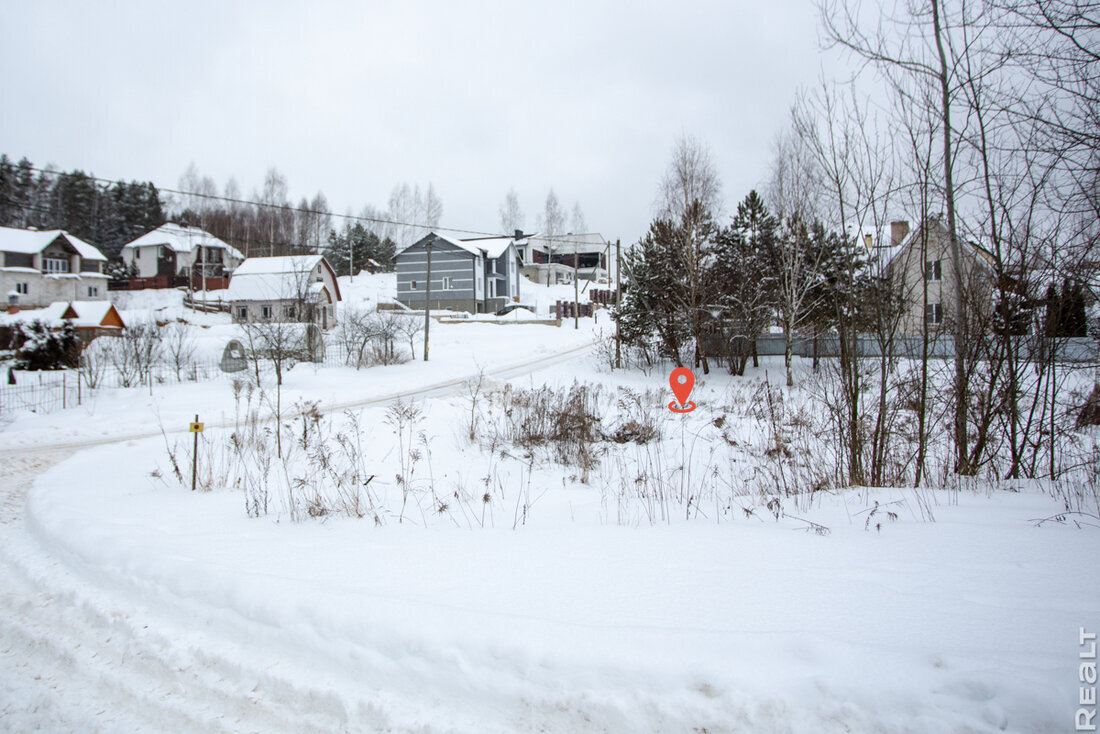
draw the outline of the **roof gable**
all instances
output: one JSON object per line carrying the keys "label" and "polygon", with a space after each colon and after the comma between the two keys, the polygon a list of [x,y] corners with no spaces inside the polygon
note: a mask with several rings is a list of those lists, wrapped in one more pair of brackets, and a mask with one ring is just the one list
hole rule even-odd
{"label": "roof gable", "polygon": [[126,244],[122,249],[152,246],[165,246],[176,252],[189,253],[199,246],[218,249],[223,249],[239,259],[244,259],[244,254],[224,241],[199,228],[172,223],[166,223]]}
{"label": "roof gable", "polygon": [[84,259],[102,261],[108,260],[96,247],[63,230],[33,230],[5,227],[0,227],[0,251],[24,254],[38,254],[59,238],[79,254]]}
{"label": "roof gable", "polygon": [[342,300],[335,273],[327,261],[320,255],[249,258],[238,267],[231,278],[227,296],[232,301],[287,300],[301,298],[308,292],[316,292],[318,284],[309,282],[309,277],[318,266],[329,273],[333,287],[335,300]]}
{"label": "roof gable", "polygon": [[291,274],[310,273],[324,258],[320,255],[297,255],[295,256],[256,257],[246,259],[234,272],[234,277],[242,275],[271,274]]}

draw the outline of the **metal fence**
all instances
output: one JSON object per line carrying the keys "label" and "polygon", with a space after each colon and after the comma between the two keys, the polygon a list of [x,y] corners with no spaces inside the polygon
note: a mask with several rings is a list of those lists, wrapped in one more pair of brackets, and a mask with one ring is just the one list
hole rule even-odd
{"label": "metal fence", "polygon": [[59,371],[55,372],[36,373],[33,377],[25,373],[20,376],[21,383],[0,385],[0,414],[10,413],[18,411],[41,412],[50,412],[80,405],[86,391],[75,371]]}
{"label": "metal fence", "polygon": [[[109,364],[103,365],[91,375],[89,370],[69,370],[16,373],[17,384],[0,384],[0,415],[21,411],[45,413],[79,406],[98,390],[124,388],[154,390],[158,387],[180,384],[214,382],[232,383],[236,379],[255,381],[257,366],[252,359],[247,360],[247,369],[233,372],[225,372],[219,359],[192,359],[178,365],[162,360],[139,372]],[[325,345],[323,356],[311,363],[326,367],[356,366],[343,345],[335,342]],[[260,376],[264,379],[274,371],[269,359],[260,358],[259,363]],[[302,359],[300,364],[309,364],[312,360]],[[4,369],[0,374],[0,380],[7,373]]]}
{"label": "metal fence", "polygon": [[[1061,338],[1054,341],[1054,360],[1060,363],[1090,363],[1100,359],[1097,341],[1088,337],[1078,338]],[[839,338],[834,335],[823,335],[816,338],[796,336],[792,345],[792,355],[804,358],[830,358],[839,356]],[[1013,338],[1013,345],[1019,358],[1047,354],[1050,347],[1048,340],[1029,336]],[[892,341],[892,351],[896,357],[919,359],[922,353],[922,337],[895,336]],[[782,356],[785,352],[785,334],[763,334],[756,337],[756,353],[760,356]],[[943,334],[928,343],[930,358],[953,358],[955,353],[953,335]],[[879,341],[871,336],[860,336],[858,340],[859,355],[863,357],[878,357],[882,355],[883,349]],[[725,346],[719,337],[707,338],[706,350],[709,357],[723,357],[726,353]],[[735,337],[732,346],[734,352],[740,351],[739,337]]]}

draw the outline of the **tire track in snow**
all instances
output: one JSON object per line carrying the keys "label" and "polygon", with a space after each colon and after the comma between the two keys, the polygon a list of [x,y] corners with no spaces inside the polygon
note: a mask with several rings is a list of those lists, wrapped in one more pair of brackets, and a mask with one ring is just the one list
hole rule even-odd
{"label": "tire track in snow", "polygon": [[[28,534],[23,513],[27,492],[37,476],[80,449],[158,436],[158,431],[138,434],[0,451],[0,730],[115,731],[431,731],[429,713],[419,709],[416,691],[405,690],[406,701],[378,700],[378,691],[363,690],[375,699],[329,693],[322,684],[302,679],[302,668],[284,676],[278,670],[279,658],[269,656],[270,665],[256,667],[256,652],[222,635],[204,634],[147,609],[142,603],[80,577]],[[467,375],[418,388],[324,407],[326,413],[390,403],[400,399],[448,394],[476,375]],[[513,377],[574,358],[594,346],[590,343],[483,372],[497,378]],[[451,718],[442,729],[446,730],[456,724]]]}

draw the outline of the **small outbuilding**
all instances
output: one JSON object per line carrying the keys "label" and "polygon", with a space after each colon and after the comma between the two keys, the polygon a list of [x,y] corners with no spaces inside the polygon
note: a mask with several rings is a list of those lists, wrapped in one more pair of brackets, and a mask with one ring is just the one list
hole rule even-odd
{"label": "small outbuilding", "polygon": [[[9,331],[16,329],[21,324],[30,324],[38,320],[51,331],[59,331],[66,321],[72,323],[78,336],[86,343],[100,335],[119,335],[126,327],[124,321],[115,307],[108,301],[85,301],[55,302],[44,308],[36,309],[27,309],[9,308],[8,312],[0,315],[0,330]],[[0,340],[5,343],[10,341],[10,335],[9,338]]]}

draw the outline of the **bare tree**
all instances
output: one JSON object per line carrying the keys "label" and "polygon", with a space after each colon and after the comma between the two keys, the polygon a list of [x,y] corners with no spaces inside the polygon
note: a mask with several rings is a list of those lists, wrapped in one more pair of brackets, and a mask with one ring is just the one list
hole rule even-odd
{"label": "bare tree", "polygon": [[395,328],[397,332],[407,339],[410,347],[411,359],[416,360],[415,347],[416,338],[423,332],[423,323],[419,318],[393,312],[395,316]]}
{"label": "bare tree", "polygon": [[[542,218],[542,233],[546,242],[548,253],[548,261],[552,263],[555,246],[555,239],[559,237],[564,233],[565,223],[565,215],[554,192],[551,188],[545,202]],[[551,285],[551,278],[552,268],[547,269],[547,286]]]}
{"label": "bare tree", "polygon": [[341,318],[336,331],[337,340],[343,347],[346,354],[345,363],[353,366],[358,370],[367,364],[367,350],[375,336],[373,320],[373,315],[369,310],[349,304],[341,310]]}
{"label": "bare tree", "polygon": [[811,302],[817,293],[824,258],[828,254],[825,248],[811,246],[811,229],[818,220],[822,185],[822,175],[807,141],[793,127],[777,137],[774,147],[769,194],[776,207],[780,225],[772,250],[771,269],[773,273],[777,308],[785,336],[785,370],[787,387],[793,386],[792,354],[795,334],[813,311]]}
{"label": "bare tree", "polygon": [[570,226],[573,234],[581,234],[587,232],[587,223],[579,202],[575,202],[571,215],[571,222]]}
{"label": "bare tree", "polygon": [[182,369],[193,361],[196,348],[195,341],[191,331],[191,327],[184,321],[173,321],[162,328],[163,350],[169,362],[173,366],[177,381],[182,381]]}
{"label": "bare tree", "polygon": [[501,229],[502,233],[509,235],[513,234],[517,230],[523,230],[525,218],[519,203],[518,195],[513,187],[508,192],[501,204],[499,209]]}
{"label": "bare tree", "polygon": [[423,211],[420,220],[429,227],[434,228],[438,226],[442,218],[443,206],[441,201],[435,191],[433,184],[429,182],[423,202]]}
{"label": "bare tree", "polygon": [[659,216],[680,221],[691,212],[695,202],[699,202],[702,212],[715,219],[721,214],[721,181],[713,161],[713,156],[708,146],[692,136],[684,135],[677,140],[673,149],[672,157],[660,185],[657,212]]}
{"label": "bare tree", "polygon": [[[934,105],[942,141],[942,152],[938,163],[942,184],[941,192],[946,210],[954,289],[951,319],[954,329],[955,350],[954,407],[954,435],[956,447],[956,470],[961,474],[973,474],[975,468],[970,458],[968,432],[969,382],[966,360],[969,351],[970,325],[963,273],[963,261],[957,218],[956,160],[958,143],[952,121],[953,107],[958,101],[957,75],[960,61],[955,54],[960,45],[952,39],[952,31],[968,22],[966,8],[960,9],[956,19],[944,13],[944,0],[928,0],[927,4],[912,7],[901,17],[890,17],[885,10],[877,20],[861,17],[854,6],[847,5],[841,0],[822,0],[820,10],[826,38],[831,45],[847,49],[858,57],[882,70],[890,80],[910,79],[937,93],[920,97]],[[874,27],[875,31],[868,33],[864,27]]]}

